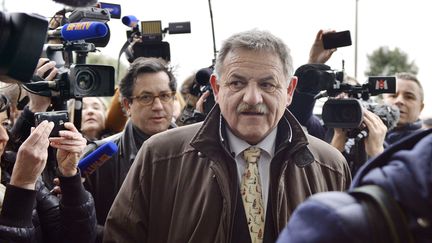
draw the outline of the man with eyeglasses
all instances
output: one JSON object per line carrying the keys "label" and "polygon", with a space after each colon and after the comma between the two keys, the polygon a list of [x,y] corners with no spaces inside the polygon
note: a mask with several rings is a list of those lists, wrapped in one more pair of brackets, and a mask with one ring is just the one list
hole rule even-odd
{"label": "man with eyeglasses", "polygon": [[202,122],[170,130],[151,137],[140,150],[108,215],[104,231],[104,242],[149,242],[153,243],[168,242],[275,242],[279,233],[283,229],[295,207],[311,195],[318,192],[333,190],[343,191],[349,186],[351,179],[348,166],[342,154],[323,141],[304,133],[300,125],[286,108],[290,101],[298,79],[293,74],[292,62],[289,49],[280,39],[265,31],[253,30],[233,35],[222,44],[215,66],[215,71],[210,80],[217,104]]}
{"label": "man with eyeglasses", "polygon": [[[137,153],[144,141],[156,133],[162,132],[174,126],[171,122],[173,113],[173,101],[176,89],[176,80],[167,64],[164,60],[155,58],[137,58],[130,66],[126,74],[119,84],[120,97],[123,108],[129,119],[123,131],[106,139],[89,144],[86,155],[108,141],[113,141],[118,145],[119,151],[86,179],[85,186],[93,195],[95,202],[98,224],[103,225],[109,210]],[[98,240],[101,240],[102,232],[102,227],[98,227]]]}

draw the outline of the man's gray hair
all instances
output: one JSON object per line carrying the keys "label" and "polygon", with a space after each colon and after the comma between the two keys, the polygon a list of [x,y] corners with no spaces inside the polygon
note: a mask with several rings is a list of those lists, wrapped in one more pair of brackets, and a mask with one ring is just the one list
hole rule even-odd
{"label": "man's gray hair", "polygon": [[215,73],[219,78],[223,68],[223,63],[227,55],[234,50],[239,49],[243,49],[256,51],[260,51],[262,50],[272,52],[278,55],[283,65],[284,74],[288,77],[291,77],[293,73],[293,65],[290,50],[286,44],[279,38],[267,31],[263,31],[255,29],[247,31],[241,32],[233,35],[224,41],[218,55],[215,65]]}

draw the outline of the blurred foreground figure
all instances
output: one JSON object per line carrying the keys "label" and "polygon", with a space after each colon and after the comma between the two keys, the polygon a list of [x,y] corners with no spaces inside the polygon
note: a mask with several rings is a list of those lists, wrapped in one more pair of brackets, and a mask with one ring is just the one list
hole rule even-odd
{"label": "blurred foreground figure", "polygon": [[337,192],[320,193],[312,196],[295,210],[288,225],[279,238],[278,243],[317,243],[350,242],[432,242],[432,129],[412,135],[388,148],[380,155],[365,165],[354,179],[351,188],[347,193]]}

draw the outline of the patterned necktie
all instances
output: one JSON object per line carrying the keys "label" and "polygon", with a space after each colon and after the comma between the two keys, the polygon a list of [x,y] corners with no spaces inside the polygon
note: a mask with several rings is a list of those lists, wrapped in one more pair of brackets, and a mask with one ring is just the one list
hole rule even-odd
{"label": "patterned necktie", "polygon": [[251,238],[253,243],[260,243],[263,241],[264,227],[264,212],[261,186],[257,162],[259,161],[260,155],[261,150],[256,147],[251,147],[243,151],[243,159],[247,162],[247,166],[244,173],[242,177],[241,192],[244,207],[247,221]]}

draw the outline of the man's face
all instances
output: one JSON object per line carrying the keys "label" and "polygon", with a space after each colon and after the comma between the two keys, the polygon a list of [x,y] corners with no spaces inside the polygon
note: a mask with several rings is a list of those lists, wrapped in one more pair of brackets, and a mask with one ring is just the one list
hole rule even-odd
{"label": "man's face", "polygon": [[0,123],[1,121],[0,128],[0,156],[3,154],[7,143],[9,139],[9,137],[7,133],[7,128],[10,127],[11,123],[11,122],[8,117],[6,111],[0,113]]}
{"label": "man's face", "polygon": [[[152,135],[167,130],[171,121],[173,113],[173,99],[167,102],[162,102],[160,98],[155,98],[151,104],[144,104],[137,98],[130,102],[123,98],[123,104],[131,120],[131,122],[143,132],[148,135]],[[169,76],[163,71],[155,73],[147,73],[139,74],[134,85],[132,96],[137,97],[145,95],[146,96],[158,96],[162,94],[168,94],[172,92],[169,86]]]}
{"label": "man's face", "polygon": [[211,76],[211,84],[215,94],[216,100],[220,107],[222,115],[227,122],[230,129],[235,135],[251,144],[256,144],[263,139],[276,127],[286,108],[291,102],[292,92],[294,91],[297,81],[295,77],[292,78],[290,83],[283,70],[283,65],[278,56],[274,53],[263,51],[253,51],[242,49],[231,51],[225,58],[221,72],[220,80],[216,80],[216,76]]}
{"label": "man's face", "polygon": [[419,117],[424,105],[421,99],[421,91],[419,85],[413,81],[401,79],[397,79],[397,86],[395,94],[384,94],[384,101],[392,105],[396,105],[400,111],[400,118],[397,125],[399,127],[416,121]]}
{"label": "man's face", "polygon": [[81,130],[86,136],[91,137],[97,138],[100,134],[105,128],[105,119],[106,109],[104,105],[100,99],[95,97],[85,97],[83,98],[82,121]]}

